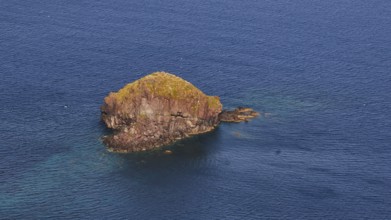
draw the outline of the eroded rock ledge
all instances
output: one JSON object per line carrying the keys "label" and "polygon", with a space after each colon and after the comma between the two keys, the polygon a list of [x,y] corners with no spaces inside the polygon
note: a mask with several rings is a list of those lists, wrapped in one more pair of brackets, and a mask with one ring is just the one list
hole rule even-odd
{"label": "eroded rock ledge", "polygon": [[170,144],[180,139],[196,134],[207,132],[213,130],[221,121],[234,122],[246,121],[250,118],[257,116],[256,112],[248,108],[239,108],[232,111],[222,111],[222,106],[219,97],[206,95],[190,83],[174,75],[163,72],[156,72],[127,85],[117,92],[111,93],[104,99],[104,103],[101,108],[102,119],[108,128],[113,129],[113,134],[103,137],[103,142],[108,146],[109,150],[116,152],[132,152],[148,150]]}
{"label": "eroded rock ledge", "polygon": [[259,116],[259,113],[250,108],[244,107],[239,107],[235,109],[230,111],[228,110],[224,110],[220,113],[219,118],[220,121],[225,122],[239,122],[248,121],[248,120],[253,118]]}

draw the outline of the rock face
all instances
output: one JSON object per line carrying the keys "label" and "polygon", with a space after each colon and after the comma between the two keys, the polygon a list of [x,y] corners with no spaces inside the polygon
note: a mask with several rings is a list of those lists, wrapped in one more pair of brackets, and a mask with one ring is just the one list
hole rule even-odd
{"label": "rock face", "polygon": [[222,105],[218,97],[206,95],[190,83],[174,75],[163,72],[156,72],[127,85],[117,92],[111,93],[104,99],[104,103],[101,108],[102,118],[107,127],[114,130],[113,134],[108,136],[103,137],[103,142],[108,146],[109,150],[116,152],[131,152],[148,150],[172,143],[173,142],[193,134],[197,134],[207,132],[213,129],[220,121],[219,115],[222,111]]}

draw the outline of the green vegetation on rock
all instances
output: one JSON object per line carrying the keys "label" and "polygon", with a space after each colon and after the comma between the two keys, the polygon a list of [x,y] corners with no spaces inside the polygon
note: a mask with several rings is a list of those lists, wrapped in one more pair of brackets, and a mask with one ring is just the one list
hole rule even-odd
{"label": "green vegetation on rock", "polygon": [[[128,84],[117,92],[115,93],[111,93],[110,96],[115,99],[120,103],[122,103],[132,99],[132,97],[140,96],[144,93],[155,97],[165,98],[169,100],[187,100],[191,102],[193,100],[198,100],[206,96],[203,92],[187,81],[181,78],[169,73],[163,72],[155,72],[144,77],[140,79]],[[209,108],[214,109],[221,107],[221,104],[219,98],[214,96],[208,96],[208,100],[207,98]],[[194,106],[195,110],[198,109],[198,106]]]}

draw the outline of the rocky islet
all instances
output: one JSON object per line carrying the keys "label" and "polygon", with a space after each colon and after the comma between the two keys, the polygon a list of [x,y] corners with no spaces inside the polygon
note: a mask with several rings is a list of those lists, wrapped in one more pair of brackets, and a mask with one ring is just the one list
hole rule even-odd
{"label": "rocky islet", "polygon": [[213,130],[221,121],[232,122],[237,122],[246,121],[251,118],[256,117],[258,113],[249,108],[240,107],[232,111],[222,110],[222,105],[218,96],[208,96],[193,85],[185,80],[172,74],[164,72],[156,72],[146,76],[127,85],[117,92],[112,92],[104,99],[104,103],[101,107],[101,118],[108,128],[113,130],[112,134],[103,137],[103,141],[112,152],[133,152],[149,150],[170,144],[176,141],[192,135],[203,133]]}

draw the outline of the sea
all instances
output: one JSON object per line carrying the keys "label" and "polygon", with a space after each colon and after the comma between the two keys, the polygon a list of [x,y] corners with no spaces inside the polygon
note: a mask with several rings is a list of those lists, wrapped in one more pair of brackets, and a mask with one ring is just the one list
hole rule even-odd
{"label": "sea", "polygon": [[[0,219],[262,219],[391,219],[391,0],[201,0],[39,0],[0,0]],[[173,151],[169,156],[161,150],[134,154],[109,153],[100,138],[110,132],[100,120],[100,108],[106,95],[137,79],[155,71],[170,72],[190,82],[207,94],[219,96],[226,110],[241,106],[250,107],[261,113],[260,117],[245,123],[222,123],[213,132],[189,138],[164,148]]]}

